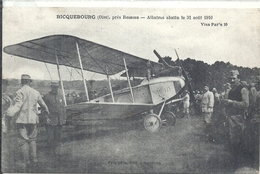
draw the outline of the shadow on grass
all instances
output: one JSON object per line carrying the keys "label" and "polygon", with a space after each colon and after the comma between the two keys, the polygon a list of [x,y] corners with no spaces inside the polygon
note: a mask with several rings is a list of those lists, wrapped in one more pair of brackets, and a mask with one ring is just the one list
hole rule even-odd
{"label": "shadow on grass", "polygon": [[68,127],[64,126],[65,128],[64,132],[65,136],[62,138],[62,142],[67,142],[74,141],[83,140],[105,136],[111,135],[113,134],[127,132],[133,130],[140,130],[144,129],[142,120],[139,117],[139,119],[132,117],[124,119],[103,120],[87,121],[86,120],[85,125],[81,125],[69,126]]}

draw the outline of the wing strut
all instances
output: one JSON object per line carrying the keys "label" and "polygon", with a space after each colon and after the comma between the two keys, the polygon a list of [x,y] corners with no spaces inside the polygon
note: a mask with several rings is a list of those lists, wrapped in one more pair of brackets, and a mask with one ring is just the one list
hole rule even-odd
{"label": "wing strut", "polygon": [[86,81],[84,77],[83,68],[81,60],[81,58],[79,50],[78,43],[76,42],[77,51],[80,65],[81,69],[82,80],[83,80],[85,91],[87,99],[87,101],[89,101],[89,97],[87,88],[86,83]]}
{"label": "wing strut", "polygon": [[67,106],[65,94],[63,83],[60,72],[59,65],[58,57],[55,51],[56,60],[57,64],[58,75],[60,80],[63,96],[63,98],[65,105],[66,106]]}
{"label": "wing strut", "polygon": [[113,103],[114,101],[115,103],[114,98],[111,84],[110,77],[108,74],[108,68],[106,65],[107,77],[109,84],[110,91]]}
{"label": "wing strut", "polygon": [[126,64],[125,58],[123,57],[124,64],[126,73],[129,86],[132,98],[133,104],[134,102],[134,97],[131,85],[129,76],[128,71]]}

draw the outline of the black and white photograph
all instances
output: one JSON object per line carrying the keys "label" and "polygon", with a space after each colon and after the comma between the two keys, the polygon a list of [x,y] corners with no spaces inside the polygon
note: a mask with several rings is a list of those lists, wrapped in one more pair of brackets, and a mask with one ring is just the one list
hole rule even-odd
{"label": "black and white photograph", "polygon": [[2,107],[1,172],[6,173],[212,173],[259,174],[259,137],[260,101],[260,2],[211,3],[198,5],[165,1],[147,2],[95,2],[91,1],[75,3],[68,1],[61,3],[43,3],[27,1],[21,2],[7,0],[3,2],[2,15]]}

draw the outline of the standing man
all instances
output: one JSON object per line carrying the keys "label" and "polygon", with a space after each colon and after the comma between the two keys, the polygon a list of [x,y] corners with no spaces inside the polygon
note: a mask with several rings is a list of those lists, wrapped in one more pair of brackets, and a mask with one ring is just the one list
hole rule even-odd
{"label": "standing man", "polygon": [[223,99],[228,99],[228,94],[231,88],[231,87],[230,83],[227,83],[223,85],[223,91],[220,96],[220,119],[222,123],[223,128],[222,131],[223,139],[226,144],[228,143],[229,136],[228,135],[228,121],[226,113],[226,109],[225,105],[223,101],[225,100]]}
{"label": "standing man", "polygon": [[241,155],[241,153],[244,137],[243,137],[245,125],[245,114],[247,111],[249,104],[249,93],[248,89],[241,84],[240,80],[240,76],[238,70],[232,70],[229,77],[229,81],[232,87],[228,94],[228,99],[224,99],[223,103],[225,104],[226,109],[225,109],[228,121],[229,133],[229,141],[231,149],[231,153],[234,155],[235,159],[235,164],[237,164],[238,160],[239,152]]}
{"label": "standing man", "polygon": [[218,93],[216,88],[213,88],[212,90],[214,98],[214,108],[213,106],[214,114],[214,118],[218,120],[216,120],[217,124],[221,119],[220,118],[221,113],[220,112],[220,94]]}
{"label": "standing man", "polygon": [[195,108],[196,114],[200,114],[201,112],[201,108],[200,108],[202,96],[200,93],[200,91],[196,90],[195,93]]}
{"label": "standing man", "polygon": [[206,128],[206,135],[208,140],[213,141],[214,141],[212,135],[214,131],[213,126],[213,121],[212,116],[214,104],[214,96],[212,92],[210,90],[209,92],[209,87],[206,85],[205,84],[202,97],[201,104],[202,115],[204,119],[204,121]]}
{"label": "standing man", "polygon": [[214,108],[218,106],[220,101],[220,94],[218,93],[216,88],[213,88],[212,90],[214,97]]}
{"label": "standing man", "polygon": [[228,99],[228,94],[231,88],[231,87],[230,83],[227,83],[223,85],[223,87],[224,91],[222,92],[220,96],[220,100],[227,99]]}
{"label": "standing man", "polygon": [[228,95],[230,90],[231,90],[231,86],[230,83],[227,83],[223,85],[223,87],[224,91],[221,93],[220,98],[221,114],[223,118],[224,116],[223,121],[224,119],[224,126],[226,126],[227,118],[226,113],[226,109],[225,105],[223,101],[226,99],[228,99]]}
{"label": "standing man", "polygon": [[187,116],[187,119],[189,119],[189,110],[190,102],[190,98],[188,90],[186,90],[184,91],[183,104],[183,109],[184,107],[183,112],[184,116]]}
{"label": "standing man", "polygon": [[30,165],[30,155],[31,153],[32,164],[37,164],[38,160],[37,159],[36,145],[37,129],[37,124],[39,120],[37,113],[38,108],[36,107],[38,102],[42,108],[43,107],[47,113],[50,113],[47,106],[41,97],[40,93],[34,89],[30,87],[32,81],[30,76],[24,73],[21,77],[22,88],[17,91],[14,101],[14,105],[8,108],[6,112],[6,116],[14,117],[17,113],[16,123],[18,134],[19,132],[18,139],[18,144],[21,148],[22,154],[23,159],[22,164],[23,169],[27,170]]}
{"label": "standing man", "polygon": [[214,128],[215,138],[217,138],[217,140],[221,140],[219,138],[223,136],[219,136],[219,134],[223,129],[224,124],[223,124],[225,120],[225,116],[224,118],[221,108],[220,98],[220,94],[218,92],[216,88],[213,88],[212,90],[214,97],[214,105],[213,110],[214,110],[213,114],[213,118]]}
{"label": "standing man", "polygon": [[46,118],[46,122],[45,127],[47,135],[47,141],[49,146],[54,154],[56,155],[60,152],[57,152],[59,147],[62,133],[62,125],[65,124],[66,120],[65,109],[65,104],[62,96],[58,89],[59,89],[59,83],[57,82],[51,82],[51,91],[44,96],[44,100],[46,103],[49,109],[50,113]]}

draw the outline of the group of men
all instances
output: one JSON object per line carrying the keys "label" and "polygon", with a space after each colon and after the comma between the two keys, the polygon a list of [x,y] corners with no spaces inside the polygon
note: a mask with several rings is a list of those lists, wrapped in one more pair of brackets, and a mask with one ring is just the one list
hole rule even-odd
{"label": "group of men", "polygon": [[[59,87],[59,82],[51,82],[51,91],[42,98],[41,94],[36,90],[31,87],[32,80],[30,76],[24,73],[21,77],[21,83],[22,87],[16,93],[13,99],[9,98],[4,94],[2,96],[2,105],[8,105],[7,107],[3,108],[2,112],[3,118],[2,122],[3,138],[3,143],[8,143],[7,139],[9,138],[8,135],[10,130],[11,122],[15,124],[15,128],[18,135],[15,144],[16,148],[20,148],[22,159],[19,163],[22,171],[26,172],[38,166],[37,149],[36,143],[37,133],[37,123],[39,123],[38,110],[38,103],[41,107],[42,111],[42,117],[44,117],[45,127],[47,137],[47,141],[51,151],[53,155],[57,155],[57,149],[59,149],[59,145],[61,138],[62,125],[65,123],[66,117],[64,105],[64,101],[58,89]],[[11,146],[7,144],[6,147]]]}
{"label": "group of men", "polygon": [[[228,78],[228,83],[224,85],[224,91],[221,95],[216,92],[213,87],[212,93],[208,86],[204,86],[204,89],[201,100],[201,109],[204,120],[206,127],[206,132],[207,138],[211,141],[215,141],[214,137],[215,129],[214,120],[221,120],[223,116],[226,121],[228,130],[227,134],[229,147],[234,158],[234,165],[238,165],[242,159],[241,156],[248,152],[252,158],[252,166],[258,170],[259,166],[259,132],[260,110],[260,79],[258,75],[256,78],[255,88],[248,89],[241,81],[240,76],[238,70],[232,70]],[[213,107],[214,109],[214,115],[215,119],[213,119]]]}
{"label": "group of men", "polygon": [[[238,70],[232,70],[229,75],[227,83],[223,85],[223,91],[220,95],[214,87],[211,92],[208,85],[204,85],[202,93],[195,96],[197,103],[196,108],[201,110],[198,113],[202,115],[205,125],[205,132],[207,140],[215,142],[216,140],[217,129],[222,127],[217,124],[223,124],[227,128],[226,135],[230,149],[234,159],[234,165],[238,165],[244,153],[251,157],[252,166],[258,170],[259,166],[259,132],[260,110],[260,76],[257,76],[255,80],[254,86],[248,87],[241,80]],[[189,118],[189,92],[185,89],[183,99],[183,114]]]}

